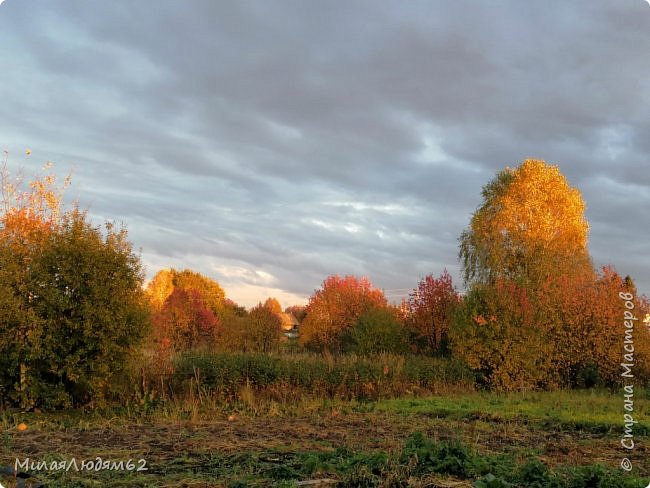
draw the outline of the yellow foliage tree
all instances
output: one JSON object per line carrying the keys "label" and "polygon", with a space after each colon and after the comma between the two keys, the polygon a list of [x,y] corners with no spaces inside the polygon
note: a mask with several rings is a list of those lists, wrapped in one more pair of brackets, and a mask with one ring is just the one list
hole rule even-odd
{"label": "yellow foliage tree", "polygon": [[557,166],[547,165],[544,161],[526,160],[518,168],[501,171],[483,190],[483,203],[473,215],[469,229],[461,235],[459,255],[463,265],[466,283],[476,282],[493,283],[498,279],[515,280],[524,285],[535,284],[558,272],[585,270],[593,273],[587,249],[588,224],[584,215],[585,205],[579,191],[569,185]]}
{"label": "yellow foliage tree", "polygon": [[[587,248],[588,225],[584,215],[585,205],[578,190],[570,187],[558,168],[537,160],[526,160],[517,168],[503,170],[483,188],[483,202],[472,217],[470,227],[460,238],[460,254],[469,291],[450,333],[453,353],[463,358],[489,385],[503,390],[573,386],[615,385],[618,380],[623,335],[618,327],[624,312],[619,292],[632,289],[630,279],[623,280],[612,268],[604,268],[600,274],[593,267]],[[638,350],[639,370],[647,375],[650,345],[648,330],[640,328],[634,345]],[[644,310],[645,300],[637,300],[639,311]]]}
{"label": "yellow foliage tree", "polygon": [[164,304],[166,299],[171,295],[174,289],[173,280],[173,270],[164,269],[164,270],[159,271],[149,283],[146,289],[146,294],[150,301],[154,310],[160,310]]}
{"label": "yellow foliage tree", "polygon": [[69,174],[63,184],[59,186],[55,175],[47,172],[52,168],[52,162],[47,162],[42,169],[44,174],[29,182],[25,189],[24,178],[20,174],[12,178],[7,165],[7,153],[5,153],[0,170],[0,188],[1,194],[0,229],[4,241],[14,244],[14,252],[21,253],[26,256],[29,249],[45,239],[47,235],[59,225],[62,212],[63,195],[70,182]]}
{"label": "yellow foliage tree", "polygon": [[149,298],[154,310],[160,310],[166,300],[176,288],[188,292],[191,290],[198,292],[205,305],[217,316],[222,316],[226,307],[225,300],[225,293],[221,286],[215,281],[197,272],[187,269],[180,271],[173,269],[165,269],[158,272],[147,286],[146,293]]}

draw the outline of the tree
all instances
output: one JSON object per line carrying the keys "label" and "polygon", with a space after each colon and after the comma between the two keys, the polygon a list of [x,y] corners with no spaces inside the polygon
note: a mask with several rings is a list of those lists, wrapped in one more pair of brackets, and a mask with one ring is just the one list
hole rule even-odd
{"label": "tree", "polygon": [[489,386],[499,390],[528,390],[543,387],[548,374],[552,359],[548,353],[549,344],[542,330],[535,326],[534,307],[526,290],[510,281],[499,279],[495,284],[476,284],[467,294],[452,326],[449,335],[453,355],[462,359],[473,370],[479,374],[479,378]]}
{"label": "tree", "polygon": [[570,187],[558,168],[537,160],[526,160],[516,169],[507,169],[498,173],[496,177],[483,188],[483,203],[473,215],[469,229],[461,234],[459,256],[462,263],[466,285],[474,282],[493,283],[499,279],[515,280],[523,284],[539,283],[552,274],[577,269],[590,269],[591,265],[587,250],[588,225],[584,215],[585,206],[579,191]]}
{"label": "tree", "polygon": [[[483,203],[472,217],[470,228],[461,235],[459,253],[469,291],[449,331],[453,353],[461,357],[492,386],[504,390],[516,389],[591,386],[601,383],[612,386],[619,381],[623,334],[620,326],[624,311],[619,292],[635,290],[632,278],[623,279],[611,268],[603,268],[600,274],[594,270],[587,249],[588,225],[584,217],[584,204],[577,189],[570,188],[557,167],[546,165],[543,161],[527,160],[518,169],[501,171],[483,190]],[[638,336],[635,340],[639,370],[647,374],[650,364],[650,340],[647,328],[637,327]],[[643,313],[645,301],[635,299],[635,309]]]}
{"label": "tree", "polygon": [[250,339],[255,349],[261,352],[269,352],[276,351],[279,345],[282,335],[282,323],[280,315],[265,305],[255,306],[250,312],[248,317],[250,324]]}
{"label": "tree", "polygon": [[272,352],[277,350],[282,336],[281,323],[280,317],[261,304],[257,304],[246,317],[231,315],[224,320],[224,328],[219,340],[219,347],[225,350],[247,352]]}
{"label": "tree", "polygon": [[371,307],[360,316],[354,326],[343,333],[341,341],[343,349],[347,352],[352,352],[364,355],[368,355],[386,352],[390,353],[401,354],[409,352],[409,337],[408,332],[399,320],[397,310],[389,307]]}
{"label": "tree", "polygon": [[187,269],[180,271],[173,269],[165,269],[158,272],[151,281],[147,287],[146,292],[155,311],[159,310],[163,305],[166,299],[177,289],[183,290],[187,292],[193,290],[199,294],[197,299],[202,300],[207,307],[218,317],[222,317],[229,307],[226,303],[225,292],[217,282],[197,272]]}
{"label": "tree", "polygon": [[445,349],[449,327],[455,311],[461,300],[460,296],[453,286],[452,279],[446,268],[438,279],[434,278],[431,274],[422,279],[404,304],[405,322],[407,326],[424,345],[420,348],[433,352],[440,352]]}
{"label": "tree", "polygon": [[26,272],[25,263],[27,256],[23,254],[18,254],[14,252],[15,247],[3,236],[0,240],[0,403],[4,404],[4,399],[14,400],[21,403],[25,406],[28,400],[27,379],[28,356],[30,352],[29,340],[35,330],[41,327],[41,318],[37,316],[25,298],[29,293],[25,276]]}
{"label": "tree", "polygon": [[117,230],[110,224],[106,224],[104,231],[91,225],[83,212],[74,211],[64,215],[60,229],[52,233],[30,271],[31,307],[43,321],[32,338],[30,355],[34,377],[38,374],[39,384],[49,384],[43,391],[43,396],[53,383],[58,383],[61,393],[65,392],[74,403],[92,402],[101,403],[104,393],[110,389],[112,376],[123,369],[125,361],[132,355],[148,330],[148,311],[142,289],[143,276],[139,258],[133,252],[124,229]]}
{"label": "tree", "polygon": [[285,309],[285,313],[287,313],[291,314],[297,319],[299,323],[302,323],[306,315],[306,306],[300,305],[292,305],[294,306],[290,306]]}
{"label": "tree", "polygon": [[104,230],[89,223],[85,213],[75,209],[62,212],[62,193],[69,180],[60,189],[52,175],[37,178],[29,184],[29,189],[22,190],[21,184],[10,181],[5,161],[2,172],[2,211],[0,218],[0,330],[3,373],[0,378],[9,398],[22,403],[24,407],[38,404],[52,406],[100,402],[110,392],[112,379],[122,370],[125,360],[132,355],[140,340],[147,331],[148,317],[141,286],[143,279],[139,257],[133,253],[125,230],[106,224]]}
{"label": "tree", "polygon": [[221,286],[215,281],[197,272],[187,269],[180,271],[173,271],[173,284],[175,288],[186,290],[194,289],[198,292],[204,301],[206,306],[212,310],[214,314],[218,316],[222,312],[224,307],[225,293]]}
{"label": "tree", "polygon": [[[624,334],[621,327],[625,309],[619,293],[629,291],[629,285],[610,267],[604,267],[597,276],[567,274],[550,276],[537,289],[527,290],[511,282],[500,280],[493,284],[475,284],[468,294],[450,330],[453,354],[460,357],[492,387],[505,390],[569,387],[616,386],[620,381]],[[640,377],[648,377],[650,354],[650,331],[638,324],[634,330],[635,369]],[[645,309],[643,299],[634,298],[635,315],[641,320]]]}
{"label": "tree", "polygon": [[361,315],[371,307],[387,307],[387,301],[382,291],[374,288],[368,279],[351,276],[340,277],[336,275],[327,278],[323,283],[322,288],[316,291],[310,298],[306,311],[306,317],[301,326],[299,341],[302,345],[308,345],[314,347],[340,349],[339,339],[342,333],[353,326]]}
{"label": "tree", "polygon": [[270,297],[265,301],[263,306],[268,309],[272,312],[276,314],[281,314],[282,310],[281,306],[279,302],[276,298]]}
{"label": "tree", "polygon": [[164,270],[159,271],[149,283],[146,289],[146,293],[154,310],[160,310],[163,306],[167,298],[171,295],[174,290],[174,270],[162,269]]}
{"label": "tree", "polygon": [[[0,219],[0,304],[0,359],[0,371],[4,371],[0,393],[6,390],[11,398],[20,397],[21,404],[26,405],[28,400],[28,356],[30,352],[29,340],[41,323],[30,305],[30,291],[28,285],[28,274],[35,258],[49,236],[58,226],[61,207],[61,196],[67,185],[68,179],[59,189],[56,184],[56,177],[50,173],[37,177],[25,187],[22,175],[12,178],[7,165],[8,153],[5,153],[0,170],[0,188],[2,197]],[[48,163],[43,167],[43,171],[49,170],[52,165]]]}
{"label": "tree", "polygon": [[[37,177],[28,184],[29,189],[24,188],[24,179],[22,174],[12,178],[7,165],[8,157],[6,151],[0,169],[0,190],[2,198],[0,213],[4,232],[24,241],[33,235],[32,229],[50,230],[58,224],[62,213],[63,203],[63,195],[71,180],[70,174],[67,176],[62,185],[58,185],[56,176],[50,173]],[[44,172],[50,170],[53,166],[51,162],[47,162],[42,168]]]}
{"label": "tree", "polygon": [[249,314],[245,307],[239,305],[232,300],[227,297],[224,301],[224,309],[221,315],[224,317],[230,316],[245,317]]}
{"label": "tree", "polygon": [[210,308],[206,304],[201,294],[196,290],[192,288],[185,290],[181,288],[175,288],[173,292],[167,297],[162,307],[153,317],[153,323],[154,335],[158,343],[166,350],[167,344],[176,350],[185,350],[203,346],[211,346],[215,344],[220,331],[219,321]]}
{"label": "tree", "polygon": [[[596,276],[584,276],[564,275],[551,277],[537,290],[535,301],[537,316],[537,327],[545,332],[548,344],[547,352],[553,363],[552,384],[564,386],[595,386],[600,383],[610,386],[618,384],[620,377],[620,367],[624,335],[622,323],[626,308],[618,293],[633,292],[634,313],[641,323],[644,312],[643,298],[636,296],[632,279],[622,279],[612,266],[605,266]],[[647,331],[639,322],[634,330],[634,345],[637,362],[647,361],[650,344]]]}

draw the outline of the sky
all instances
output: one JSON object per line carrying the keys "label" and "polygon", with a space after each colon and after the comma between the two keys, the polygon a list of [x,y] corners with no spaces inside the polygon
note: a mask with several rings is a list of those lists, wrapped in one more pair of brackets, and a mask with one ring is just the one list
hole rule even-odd
{"label": "sky", "polygon": [[622,275],[631,274],[641,293],[650,293],[650,216],[650,6],[645,0],[377,1],[289,0],[285,1],[147,0],[131,1],[47,0],[7,0],[0,5],[0,148],[9,152],[9,168],[31,174],[50,159],[61,177],[73,171],[68,197],[88,209],[93,222],[114,221],[125,224],[150,278],[162,268],[192,268],[218,281],[231,299],[248,307],[273,295],[284,306],[305,302],[330,274],[366,276],[393,301],[401,300],[426,275],[448,269],[461,289],[458,238],[481,201],[481,188],[500,170],[534,157],[558,165],[570,184],[582,192],[590,225],[589,246],[595,265],[613,264]]}

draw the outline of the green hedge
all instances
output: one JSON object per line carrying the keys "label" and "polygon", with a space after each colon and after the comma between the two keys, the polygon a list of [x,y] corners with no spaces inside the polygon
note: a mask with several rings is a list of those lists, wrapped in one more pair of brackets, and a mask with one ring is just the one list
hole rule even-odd
{"label": "green hedge", "polygon": [[248,385],[260,389],[271,387],[282,387],[307,391],[334,397],[361,398],[387,396],[401,394],[414,387],[429,389],[445,385],[473,386],[475,379],[473,373],[459,361],[421,356],[401,356],[384,354],[372,357],[349,355],[334,357],[305,354],[279,354],[212,352],[185,352],[174,358],[174,371],[173,380],[178,390],[188,389],[190,383],[198,377],[201,387],[208,391],[229,395],[235,395],[243,385]]}

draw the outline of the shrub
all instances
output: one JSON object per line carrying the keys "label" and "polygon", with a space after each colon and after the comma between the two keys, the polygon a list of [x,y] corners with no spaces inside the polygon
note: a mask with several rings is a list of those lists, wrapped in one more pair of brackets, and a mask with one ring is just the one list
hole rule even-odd
{"label": "shrub", "polygon": [[528,461],[519,468],[517,475],[517,479],[520,484],[529,488],[561,488],[561,483],[551,474],[549,468],[536,458]]}
{"label": "shrub", "polygon": [[[27,338],[21,342],[19,335],[9,344],[19,351],[23,368],[29,404],[46,406],[50,408],[92,403],[101,405],[109,391],[113,377],[121,372],[148,330],[148,310],[141,287],[143,279],[139,260],[126,240],[126,231],[115,231],[111,225],[107,225],[104,234],[87,221],[84,212],[74,211],[64,216],[59,225],[34,252],[25,281],[18,286],[24,290],[23,295],[31,297],[21,305],[37,318]],[[15,364],[9,375],[18,384],[20,373]],[[1,327],[13,325],[1,320]]]}
{"label": "shrub", "polygon": [[450,339],[454,356],[461,359],[480,376],[481,380],[491,387],[504,391],[534,389],[543,386],[548,376],[548,372],[552,365],[548,352],[550,345],[541,330],[534,326],[534,312],[531,301],[526,290],[511,282],[500,281],[494,285],[476,285],[468,294],[458,312],[450,332]]}
{"label": "shrub", "polygon": [[352,352],[363,355],[377,354],[384,352],[397,354],[409,352],[409,341],[408,334],[398,319],[394,310],[387,308],[379,308],[373,307],[361,315],[354,326],[343,333],[341,341],[344,352]]}
{"label": "shrub", "polygon": [[218,342],[218,347],[223,350],[237,352],[278,352],[282,336],[281,320],[278,315],[262,305],[258,305],[251,310],[250,314],[242,317],[231,314],[224,319]]}

